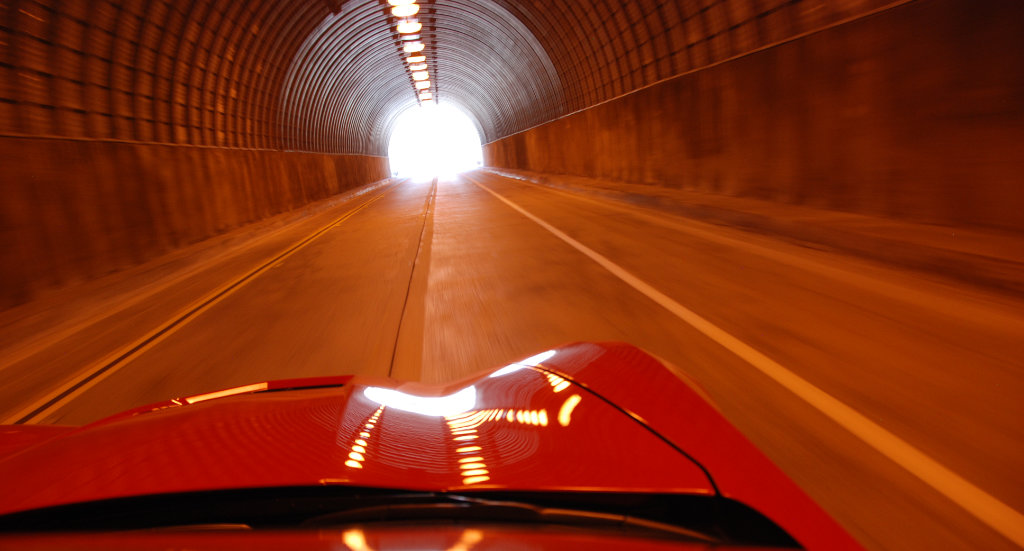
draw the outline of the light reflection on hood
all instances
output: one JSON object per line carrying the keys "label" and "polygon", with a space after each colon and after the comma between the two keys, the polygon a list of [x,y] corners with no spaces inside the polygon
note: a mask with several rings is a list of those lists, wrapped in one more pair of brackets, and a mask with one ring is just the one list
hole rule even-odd
{"label": "light reflection on hood", "polygon": [[477,391],[475,386],[470,386],[446,396],[427,397],[412,395],[396,390],[379,387],[366,387],[363,395],[370,400],[379,404],[399,410],[427,416],[447,417],[461,414],[476,408]]}
{"label": "light reflection on hood", "polygon": [[489,375],[490,378],[498,377],[506,375],[527,367],[536,366],[556,355],[556,350],[550,350],[545,352],[535,355],[518,362],[509,365],[497,370]]}

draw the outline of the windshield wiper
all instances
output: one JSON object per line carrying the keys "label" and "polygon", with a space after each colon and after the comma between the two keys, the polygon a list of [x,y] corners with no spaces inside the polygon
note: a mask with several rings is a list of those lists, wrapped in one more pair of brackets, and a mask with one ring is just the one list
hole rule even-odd
{"label": "windshield wiper", "polygon": [[70,504],[0,515],[0,534],[16,532],[101,531],[144,530],[196,526],[248,526],[255,530],[282,529],[331,524],[440,519],[468,521],[589,526],[599,529],[628,529],[697,541],[757,546],[799,547],[798,542],[764,515],[737,501],[719,496],[685,494],[602,492],[477,490],[454,493],[361,487],[323,486],[256,488],[139,496]]}
{"label": "windshield wiper", "polygon": [[395,521],[452,520],[480,522],[505,522],[553,524],[578,526],[627,528],[640,530],[707,543],[721,543],[720,539],[708,534],[670,524],[623,514],[577,509],[555,508],[520,502],[483,499],[461,495],[439,494],[421,496],[422,502],[379,505],[345,510],[314,517],[303,522],[302,526],[317,527],[368,522]]}

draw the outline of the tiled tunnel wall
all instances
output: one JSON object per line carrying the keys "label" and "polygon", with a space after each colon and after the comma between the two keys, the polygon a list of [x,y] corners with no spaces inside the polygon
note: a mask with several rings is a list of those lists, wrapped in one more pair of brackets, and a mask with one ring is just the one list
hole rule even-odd
{"label": "tiled tunnel wall", "polygon": [[[1014,0],[511,0],[421,0],[422,39],[432,60],[432,88],[438,101],[456,103],[477,121],[492,164],[760,196],[854,208],[847,198],[858,193],[886,194],[904,166],[936,167],[932,153],[948,153],[931,132],[955,129],[953,137],[980,166],[1020,141],[1021,91],[1021,3]],[[0,0],[0,135],[4,144],[0,181],[5,191],[0,229],[2,306],[28,299],[39,288],[98,275],[263,216],[385,176],[388,133],[398,113],[417,102],[386,0]],[[877,116],[852,124],[847,103],[829,115],[830,102],[815,93],[848,93],[821,87],[830,74],[850,70],[849,59],[896,69],[873,30],[908,8],[924,12],[920,23],[907,19],[899,36],[880,31],[894,52],[908,44],[935,56],[901,60],[970,68],[978,59],[990,62],[971,74],[988,78],[994,62],[1004,75],[998,90],[961,87],[957,101],[976,105],[980,111],[942,111],[942,99],[912,117],[889,123]],[[963,184],[964,170],[926,169],[916,192],[899,201],[929,201],[952,188],[959,200],[987,202],[1008,185],[1019,187],[1004,158]],[[923,147],[896,147],[864,168],[834,150],[782,146],[838,134],[807,126],[806,118],[822,116],[837,123],[844,138],[870,154],[875,131],[881,144],[929,142]],[[891,113],[916,93],[940,97],[943,74],[924,72],[924,79],[888,96],[887,84],[854,79]],[[93,248],[56,260],[24,244],[56,244],[54,256],[73,250],[65,221],[105,218],[106,223],[86,225]],[[565,148],[583,129],[634,146],[628,153],[583,140],[587,147]],[[945,221],[1005,225],[1007,215],[980,211]],[[781,144],[763,140],[768,124],[741,118],[764,113],[787,133]],[[851,36],[816,47],[800,45],[864,26],[866,44]],[[704,152],[672,169],[650,161],[679,152]],[[840,194],[822,199],[816,190],[832,190],[829,167],[844,169]],[[909,124],[931,117],[949,124],[931,125],[921,140]],[[998,35],[956,39],[962,25]],[[875,209],[892,214],[916,213],[913,206]],[[995,17],[1003,23],[987,30],[984,20]],[[1004,212],[1020,204],[1004,200]]]}

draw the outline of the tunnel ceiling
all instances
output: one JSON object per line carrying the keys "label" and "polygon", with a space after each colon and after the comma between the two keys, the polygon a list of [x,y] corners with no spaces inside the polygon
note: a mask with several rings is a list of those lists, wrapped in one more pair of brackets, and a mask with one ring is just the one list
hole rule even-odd
{"label": "tunnel ceiling", "polygon": [[[5,135],[51,136],[230,147],[386,155],[389,130],[399,112],[418,103],[390,8],[385,0],[196,0],[188,2],[173,0],[8,0],[3,3],[0,127]],[[625,2],[570,0],[421,0],[419,18],[435,100],[454,103],[474,118],[487,143],[662,80],[700,68],[892,3],[879,0],[644,0]]]}

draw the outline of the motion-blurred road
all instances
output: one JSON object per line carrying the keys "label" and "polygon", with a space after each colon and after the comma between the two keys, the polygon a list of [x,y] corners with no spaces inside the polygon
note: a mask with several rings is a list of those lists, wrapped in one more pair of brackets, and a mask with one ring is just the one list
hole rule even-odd
{"label": "motion-blurred road", "polygon": [[[81,424],[136,405],[270,379],[349,373],[442,383],[578,339],[627,341],[650,351],[702,386],[725,414],[869,549],[1014,549],[1014,545],[980,520],[992,513],[985,501],[954,503],[940,483],[927,483],[911,472],[929,467],[912,456],[891,457],[745,359],[664,305],[666,300],[679,305],[735,340],[772,360],[1010,508],[1023,511],[1024,391],[1024,305],[1019,300],[749,233],[545,188],[483,172],[430,183],[403,182],[353,200],[299,228],[275,233],[213,269],[193,271],[77,334],[25,352],[0,372],[6,382],[0,395],[5,417],[40,412],[31,422]],[[79,383],[62,398],[54,393],[75,374]],[[91,379],[87,370],[112,365]]]}

